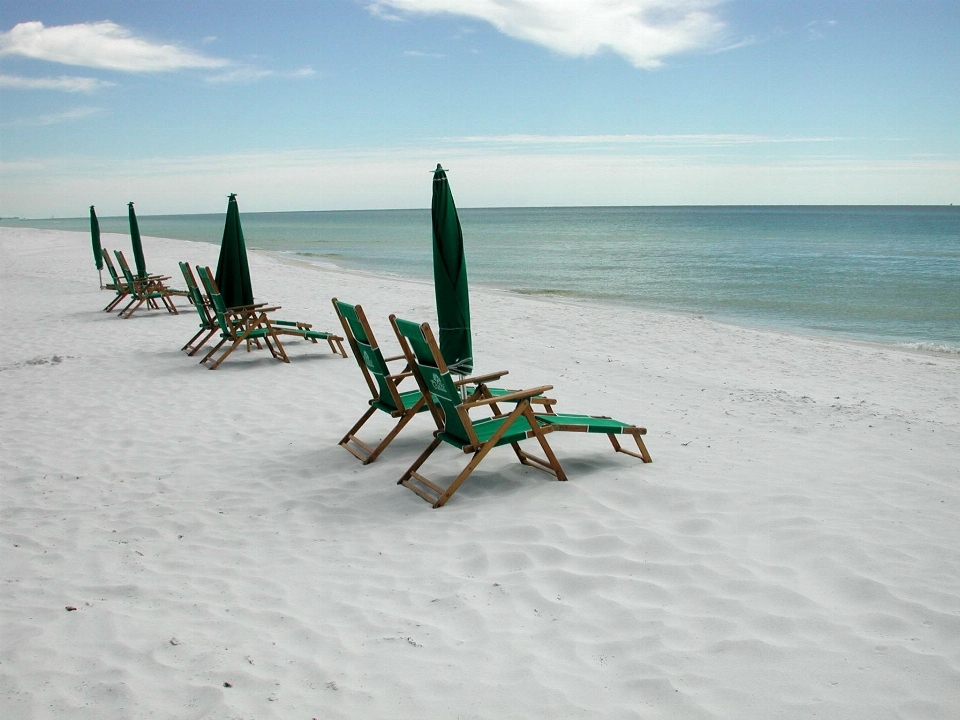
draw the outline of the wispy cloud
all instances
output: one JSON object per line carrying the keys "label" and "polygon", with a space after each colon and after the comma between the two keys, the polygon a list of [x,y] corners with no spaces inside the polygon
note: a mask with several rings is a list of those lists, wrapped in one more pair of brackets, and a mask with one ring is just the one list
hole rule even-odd
{"label": "wispy cloud", "polygon": [[809,22],[806,26],[808,40],[819,40],[825,37],[826,32],[830,30],[837,25],[837,20],[817,20]]}
{"label": "wispy cloud", "polygon": [[47,114],[29,118],[20,118],[2,123],[2,127],[42,127],[81,120],[97,114],[103,111],[103,108],[93,107],[80,107],[58,113]]}
{"label": "wispy cloud", "polygon": [[277,78],[300,79],[312,77],[318,73],[310,66],[305,66],[292,71],[277,71],[265,69],[254,66],[242,66],[231,68],[216,74],[205,77],[206,82],[217,84],[218,83],[251,83],[267,77]]}
{"label": "wispy cloud", "polygon": [[381,18],[395,20],[406,14],[447,14],[465,16],[488,22],[508,36],[542,45],[563,54],[576,57],[592,56],[605,50],[617,53],[639,68],[654,68],[661,65],[664,58],[678,53],[711,46],[719,40],[725,24],[712,12],[720,0],[475,0],[467,4],[460,0],[376,0],[368,5],[370,12]]}
{"label": "wispy cloud", "polygon": [[743,145],[802,143],[823,143],[839,141],[845,139],[840,137],[818,136],[803,137],[789,136],[784,137],[746,134],[626,134],[604,135],[555,135],[511,134],[494,136],[469,136],[450,139],[453,143],[498,145],[503,146],[531,146],[580,145],[584,146],[611,145],[685,146],[696,147],[709,147]]}
{"label": "wispy cloud", "polygon": [[220,68],[232,64],[228,60],[204,55],[178,45],[157,43],[134,35],[130,30],[110,21],[46,27],[39,21],[19,23],[9,31],[0,34],[0,56],[15,55],[65,64],[130,72],[147,72],[170,71],[188,68]]}
{"label": "wispy cloud", "polygon": [[436,53],[413,50],[408,50],[403,53],[405,56],[416,57],[423,57],[430,58],[441,59],[445,57],[445,55],[441,53]]}
{"label": "wispy cloud", "polygon": [[35,78],[0,74],[0,88],[27,90],[53,90],[69,92],[94,92],[102,88],[114,86],[115,83],[94,78],[88,77],[67,76]]}

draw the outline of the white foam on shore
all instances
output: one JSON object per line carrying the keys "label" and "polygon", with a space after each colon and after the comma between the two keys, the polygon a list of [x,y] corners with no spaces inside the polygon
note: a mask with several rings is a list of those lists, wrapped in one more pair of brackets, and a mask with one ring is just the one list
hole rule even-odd
{"label": "white foam on shore", "polygon": [[[571,480],[563,484],[518,463],[508,448],[494,451],[443,509],[434,510],[395,481],[431,439],[429,417],[417,417],[377,462],[364,468],[336,442],[365,409],[366,389],[354,359],[338,359],[324,346],[289,341],[290,365],[277,364],[266,352],[238,353],[212,373],[178,350],[196,329],[196,315],[181,301],[182,316],[141,312],[128,321],[100,312],[109,295],[99,290],[85,233],[1,228],[0,279],[9,317],[1,357],[0,716],[14,718],[543,718],[952,718],[960,708],[960,367],[957,358],[739,328],[685,316],[557,302],[476,288],[471,295],[478,372],[508,368],[510,388],[552,383],[562,411],[605,414],[646,426],[652,465],[613,453],[605,438],[554,434],[549,437]],[[431,285],[250,255],[256,295],[284,306],[281,315],[336,330],[330,297],[363,304],[380,340],[393,355],[387,315],[433,321]],[[215,265],[218,249],[209,244],[149,239],[144,247],[150,269],[179,278],[176,261]],[[451,477],[468,458],[444,446],[424,471]],[[104,247],[128,249],[128,237],[107,234]],[[386,417],[371,420],[368,437],[388,429]]]}

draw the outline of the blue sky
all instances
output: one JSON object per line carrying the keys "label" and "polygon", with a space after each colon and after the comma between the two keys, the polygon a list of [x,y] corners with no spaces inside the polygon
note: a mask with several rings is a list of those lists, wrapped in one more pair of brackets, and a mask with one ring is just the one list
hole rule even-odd
{"label": "blue sky", "polygon": [[36,217],[83,215],[90,203],[102,214],[122,214],[129,199],[142,214],[222,211],[227,193],[238,192],[244,211],[429,207],[431,168],[443,162],[461,206],[724,204],[946,204],[960,200],[960,3],[953,1],[836,0],[784,2],[765,0],[410,0],[66,2],[4,0],[0,10],[0,214]]}

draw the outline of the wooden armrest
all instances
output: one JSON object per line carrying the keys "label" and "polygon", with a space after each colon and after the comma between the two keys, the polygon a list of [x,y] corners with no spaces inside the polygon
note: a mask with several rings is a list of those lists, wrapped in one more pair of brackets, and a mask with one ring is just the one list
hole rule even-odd
{"label": "wooden armrest", "polygon": [[474,376],[454,381],[454,385],[458,386],[466,384],[478,384],[485,383],[490,380],[496,380],[508,374],[508,371],[501,371],[478,376]]}
{"label": "wooden armrest", "polygon": [[385,362],[390,362],[400,360],[405,360],[406,356],[402,354],[400,355],[384,358]]}
{"label": "wooden armrest", "polygon": [[246,305],[234,306],[226,308],[226,312],[237,312],[254,309],[266,306],[268,303],[257,303]]}
{"label": "wooden armrest", "polygon": [[552,384],[524,390],[518,391],[504,395],[481,399],[464,403],[459,406],[468,409],[474,407],[486,405],[501,402],[512,402],[518,400],[529,399],[553,388]]}
{"label": "wooden armrest", "polygon": [[399,381],[405,378],[413,375],[412,371],[407,371],[402,373],[386,376],[389,380]]}

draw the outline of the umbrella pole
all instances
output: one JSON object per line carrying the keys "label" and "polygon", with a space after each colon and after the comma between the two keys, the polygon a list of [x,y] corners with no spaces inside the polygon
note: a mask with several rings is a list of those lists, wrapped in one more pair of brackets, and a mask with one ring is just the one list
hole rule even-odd
{"label": "umbrella pole", "polygon": [[98,272],[100,284],[100,289],[103,291],[104,287],[102,279],[102,270],[98,268]]}

